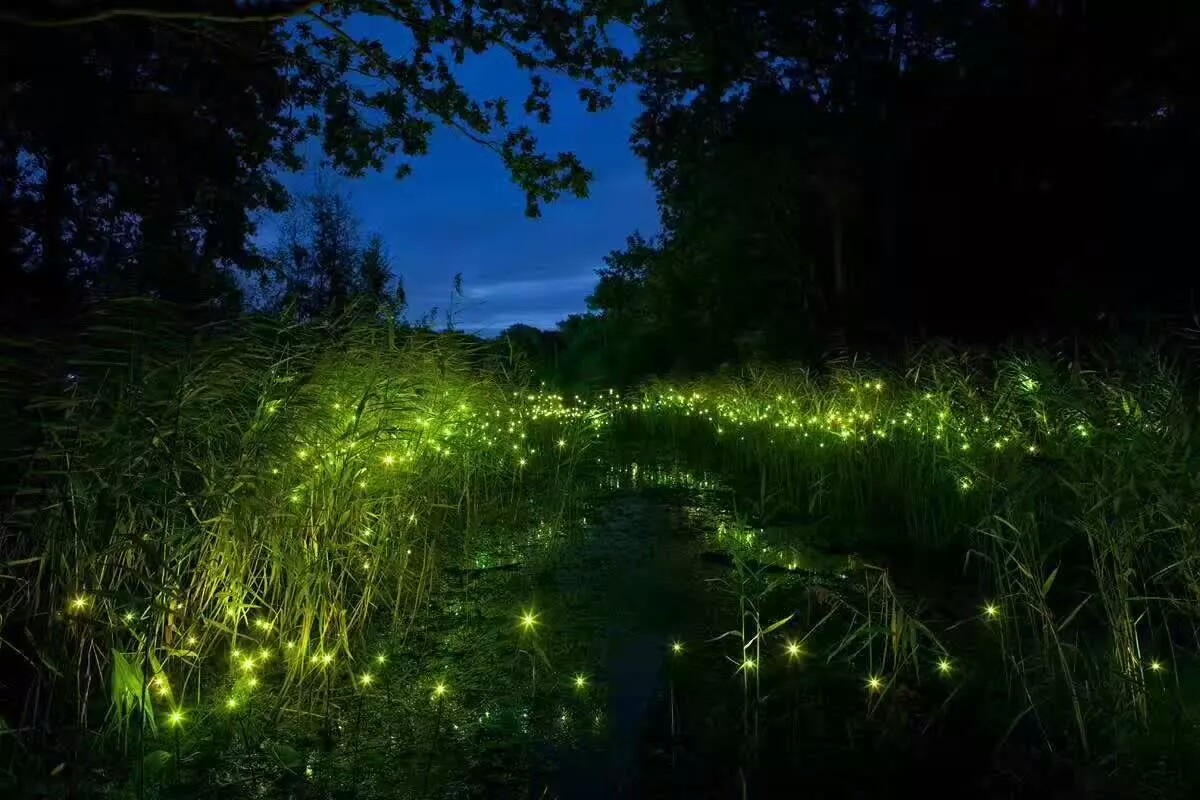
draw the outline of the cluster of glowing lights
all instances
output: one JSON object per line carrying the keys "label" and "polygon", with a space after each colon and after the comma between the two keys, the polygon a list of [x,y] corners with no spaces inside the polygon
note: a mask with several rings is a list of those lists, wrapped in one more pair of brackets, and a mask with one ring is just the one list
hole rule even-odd
{"label": "cluster of glowing lights", "polygon": [[[514,393],[510,403],[487,408],[457,402],[417,420],[422,436],[415,444],[398,437],[364,453],[338,443],[340,435],[303,435],[293,442],[296,459],[304,464],[301,486],[290,485],[281,495],[299,503],[308,497],[314,470],[327,469],[338,460],[363,455],[359,488],[415,471],[418,459],[482,448],[513,472],[541,462],[536,443],[560,460],[587,449],[586,441],[596,441],[617,414],[683,415],[708,423],[718,436],[765,433],[773,444],[787,435],[792,440],[819,439],[819,445],[884,440],[905,434],[937,440],[952,454],[1003,452],[1036,455],[1057,435],[1065,435],[1081,446],[1104,430],[1101,419],[1074,422],[1019,418],[1018,414],[985,414],[967,411],[946,396],[912,392],[890,393],[881,379],[841,385],[841,391],[767,396],[748,391],[704,392],[667,389],[624,400],[611,390],[592,400],[546,393]],[[271,651],[265,647],[252,654],[231,650],[232,670],[241,673],[237,686],[258,687],[257,671],[271,660]],[[67,599],[67,611],[79,615],[104,607],[103,596],[78,593]],[[536,633],[541,623],[539,613],[530,607],[519,614],[516,625],[526,634]],[[243,609],[233,613],[266,634],[287,616],[248,618]],[[787,660],[798,660],[806,653],[801,643],[788,640],[782,647]],[[155,695],[170,698],[171,684],[161,674],[150,681]],[[311,664],[324,668],[333,665],[335,653],[319,650],[311,654]],[[376,679],[371,671],[347,672],[360,687],[371,687]],[[978,472],[953,478],[962,492],[973,490]],[[937,674],[949,677],[956,668],[947,656],[935,663]],[[870,692],[882,692],[887,685],[880,675],[871,675],[866,682]],[[175,707],[165,717],[173,728],[185,722],[185,712]],[[1000,619],[1001,607],[989,602],[981,608],[984,619]],[[569,683],[580,692],[590,686],[587,674],[577,672]],[[276,475],[299,468],[285,457],[270,473]],[[127,627],[144,616],[128,609],[118,616]],[[747,656],[737,665],[740,672],[752,672],[761,665]],[[1029,395],[1038,392],[1039,382],[1027,377],[1020,385]],[[449,688],[440,680],[432,687],[432,699],[441,699]],[[231,694],[225,700],[225,708],[235,711],[245,700]],[[686,648],[681,640],[669,642],[670,655],[681,656]],[[1148,660],[1145,668],[1157,674],[1166,668],[1159,660]],[[387,656],[381,652],[372,659],[380,669],[387,663]],[[344,416],[343,401],[332,401],[328,407]],[[191,648],[201,643],[194,633],[182,639]],[[266,412],[276,414],[281,402],[269,401]],[[383,524],[368,547],[387,535]],[[365,557],[356,563],[369,570],[374,562]],[[551,423],[549,436],[534,424]],[[406,515],[409,525],[417,523],[416,511]],[[290,641],[283,646],[291,654],[297,643]],[[758,545],[749,531],[747,544]],[[799,568],[794,558],[788,568]]]}

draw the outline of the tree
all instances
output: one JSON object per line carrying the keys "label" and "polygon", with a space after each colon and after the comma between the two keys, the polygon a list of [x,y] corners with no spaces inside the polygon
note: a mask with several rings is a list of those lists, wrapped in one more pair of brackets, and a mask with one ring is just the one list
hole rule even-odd
{"label": "tree", "polygon": [[228,305],[237,302],[237,287],[230,270],[261,267],[249,243],[256,212],[282,209],[285,196],[272,174],[292,131],[283,121],[288,83],[277,67],[286,53],[269,30],[255,26],[213,32],[200,27],[131,22],[73,26],[52,30],[0,22],[0,36],[8,70],[0,91],[0,229],[0,271],[6,287],[5,319],[36,321],[67,316],[83,294],[139,293],[186,301],[215,298]]}
{"label": "tree", "polygon": [[273,249],[276,296],[272,305],[293,308],[302,319],[341,313],[352,305],[393,320],[403,311],[403,297],[398,281],[394,292],[390,261],[380,234],[372,234],[364,245],[360,233],[360,224],[347,199],[327,178],[317,180],[313,190],[299,198],[283,221],[280,238]]}
{"label": "tree", "polygon": [[[395,164],[398,177],[407,174],[438,126],[448,126],[495,152],[526,196],[528,214],[563,192],[585,195],[590,174],[573,154],[539,152],[532,125],[550,119],[550,72],[576,80],[580,99],[591,109],[602,109],[625,72],[625,58],[607,40],[607,26],[628,17],[625,0],[492,2],[423,0],[332,0],[320,4],[295,0],[171,0],[167,2],[80,0],[45,3],[23,0],[0,13],[0,37],[10,69],[0,92],[0,242],[3,276],[18,285],[13,309],[27,308],[24,297],[53,298],[57,316],[69,316],[76,299],[102,291],[148,293],[185,301],[223,297],[226,306],[236,302],[236,271],[263,268],[251,243],[257,213],[281,208],[285,199],[274,173],[299,166],[298,144],[315,137],[333,168],[349,176]],[[505,98],[472,98],[456,77],[456,67],[471,54],[500,49],[530,74],[530,92],[521,110],[510,110]],[[383,39],[404,43],[389,50]]]}
{"label": "tree", "polygon": [[[645,7],[636,24],[644,45],[636,60],[646,108],[634,138],[658,189],[665,231],[635,283],[660,335],[694,344],[689,355],[707,353],[709,363],[753,353],[814,356],[835,343],[894,349],[910,336],[943,335],[988,342],[1011,336],[1071,333],[1089,328],[1099,315],[1188,312],[1197,274],[1180,268],[1197,202],[1183,187],[1200,178],[1200,163],[1189,144],[1197,136],[1196,91],[1200,10],[1187,4],[1158,3],[1130,15],[1111,4],[1014,0],[946,4],[932,0],[757,0],[734,4],[705,0],[674,0]],[[597,292],[605,317],[618,317],[609,299]]]}

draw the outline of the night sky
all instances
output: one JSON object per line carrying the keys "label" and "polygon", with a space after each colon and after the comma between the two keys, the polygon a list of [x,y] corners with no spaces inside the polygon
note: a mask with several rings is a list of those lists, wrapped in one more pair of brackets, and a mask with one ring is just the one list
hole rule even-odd
{"label": "night sky", "polygon": [[[440,129],[433,137],[429,154],[414,161],[414,174],[397,182],[393,168],[361,179],[340,182],[362,222],[363,237],[375,231],[384,236],[395,271],[403,277],[409,303],[407,317],[413,321],[437,306],[439,327],[443,326],[455,273],[462,273],[465,298],[454,301],[455,328],[491,336],[517,321],[548,329],[569,314],[583,311],[603,258],[637,230],[649,236],[659,229],[653,191],[641,162],[630,150],[629,135],[640,106],[633,88],[621,91],[611,109],[589,114],[576,97],[570,81],[554,80],[554,118],[549,126],[534,129],[545,152],[573,151],[595,175],[588,199],[565,198],[543,206],[540,219],[525,218],[523,193],[513,185],[496,154],[450,130]],[[468,59],[458,76],[477,99],[508,96],[514,121],[528,90],[528,77],[519,71],[506,53],[488,53]],[[310,174],[286,175],[283,182],[293,191],[304,191],[312,187],[316,166]],[[262,231],[267,238],[272,226],[268,223]]]}

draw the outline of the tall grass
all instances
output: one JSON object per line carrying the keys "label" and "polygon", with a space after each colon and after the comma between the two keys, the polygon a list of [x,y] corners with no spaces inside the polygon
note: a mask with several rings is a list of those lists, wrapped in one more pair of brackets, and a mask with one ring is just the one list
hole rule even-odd
{"label": "tall grass", "polygon": [[1108,755],[1154,725],[1185,731],[1196,711],[1182,699],[1194,679],[1200,587],[1196,569],[1200,496],[1194,441],[1199,409],[1187,375],[1152,354],[1127,357],[1108,352],[1093,369],[1050,357],[973,358],[964,353],[936,356],[926,352],[901,371],[842,365],[819,377],[806,371],[775,368],[653,385],[629,405],[618,423],[619,435],[632,442],[668,445],[688,463],[732,477],[754,528],[781,529],[757,557],[788,564],[788,525],[801,540],[819,530],[827,545],[860,551],[865,559],[888,564],[900,591],[943,593],[942,623],[953,641],[965,624],[984,630],[1004,673],[1017,718],[1035,719],[1049,747],[1068,746],[1081,756]]}
{"label": "tall grass", "polygon": [[498,379],[481,352],[439,338],[360,319],[301,324],[250,317],[194,330],[174,310],[142,300],[99,308],[70,347],[43,350],[32,369],[29,352],[16,362],[41,382],[18,388],[15,369],[8,376],[9,397],[20,399],[27,431],[36,417],[40,438],[20,442],[10,462],[19,484],[2,527],[4,635],[29,669],[24,695],[12,697],[24,728],[63,718],[65,700],[79,728],[95,724],[97,707],[123,732],[153,724],[155,714],[195,705],[214,662],[235,676],[230,698],[252,691],[262,670],[278,672],[284,689],[357,668],[356,639],[372,621],[386,620],[402,630],[428,596],[437,565],[467,560],[483,532],[528,513],[531,492],[566,497],[575,464],[587,453],[601,420],[599,413],[564,408],[557,398],[531,397]]}
{"label": "tall grass", "polygon": [[98,308],[76,341],[20,352],[4,367],[5,473],[14,485],[0,528],[3,635],[15,672],[3,701],[19,728],[43,731],[69,717],[78,732],[107,723],[125,747],[213,699],[246,704],[270,675],[275,714],[288,697],[328,705],[334,680],[349,685],[364,669],[363,635],[378,624],[403,639],[446,566],[487,569],[516,552],[515,532],[549,514],[567,515],[579,487],[631,460],[630,481],[646,480],[669,452],[698,474],[720,474],[734,485],[746,525],[738,571],[740,665],[747,731],[757,731],[761,660],[794,625],[764,618],[760,569],[773,560],[787,567],[805,547],[852,551],[860,574],[819,588],[853,619],[833,651],[868,655],[873,707],[901,672],[929,670],[929,657],[999,666],[1016,727],[1032,720],[1047,744],[1089,757],[1123,751],[1142,731],[1164,731],[1182,748],[1197,705],[1185,701],[1195,670],[1200,575],[1200,480],[1195,448],[1197,405],[1188,376],[1152,356],[1105,355],[1095,370],[1047,357],[923,353],[901,370],[842,364],[822,374],[780,367],[650,386],[624,400],[611,393],[575,400],[509,383],[481,348],[356,317],[317,323],[245,318],[197,327],[159,303],[130,301]]}

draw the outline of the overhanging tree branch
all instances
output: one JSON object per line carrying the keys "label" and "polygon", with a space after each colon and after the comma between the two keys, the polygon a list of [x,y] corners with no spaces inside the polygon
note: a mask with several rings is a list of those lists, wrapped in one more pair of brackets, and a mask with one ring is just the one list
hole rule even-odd
{"label": "overhanging tree branch", "polygon": [[[10,13],[0,13],[0,21],[33,27],[62,27],[95,23],[123,17],[158,19],[202,21],[221,23],[256,23],[285,20],[300,15],[318,4],[319,0],[295,0],[291,2],[237,2],[221,4],[228,7],[219,9],[205,8],[207,4],[179,3],[176,8],[165,7],[161,4],[151,7],[117,7],[97,8],[88,12],[71,15],[70,9],[61,9],[68,12],[56,15],[38,14],[47,10],[42,4],[29,16]],[[270,11],[261,10],[273,7]]]}

